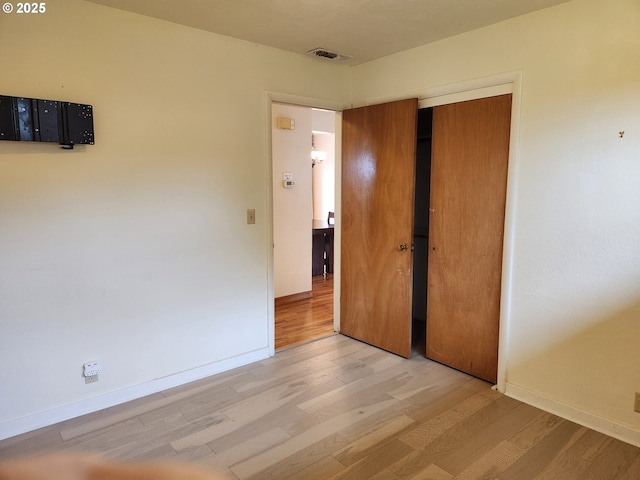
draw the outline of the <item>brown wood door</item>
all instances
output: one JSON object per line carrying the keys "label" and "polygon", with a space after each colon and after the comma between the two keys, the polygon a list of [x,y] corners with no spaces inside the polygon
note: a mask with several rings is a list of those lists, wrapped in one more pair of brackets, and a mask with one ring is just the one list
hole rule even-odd
{"label": "brown wood door", "polygon": [[511,94],[434,107],[433,122],[427,302],[427,357],[495,383],[497,379],[498,342],[504,220],[510,127]]}
{"label": "brown wood door", "polygon": [[417,110],[417,98],[343,111],[342,128],[341,280],[341,333],[405,357],[411,355],[412,251]]}

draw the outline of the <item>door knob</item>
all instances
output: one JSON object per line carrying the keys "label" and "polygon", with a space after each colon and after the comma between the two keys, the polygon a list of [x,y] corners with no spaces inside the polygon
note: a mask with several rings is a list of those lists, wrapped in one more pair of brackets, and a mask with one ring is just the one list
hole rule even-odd
{"label": "door knob", "polygon": [[408,245],[404,243],[403,243],[399,245],[398,248],[399,251],[406,251],[408,249]]}

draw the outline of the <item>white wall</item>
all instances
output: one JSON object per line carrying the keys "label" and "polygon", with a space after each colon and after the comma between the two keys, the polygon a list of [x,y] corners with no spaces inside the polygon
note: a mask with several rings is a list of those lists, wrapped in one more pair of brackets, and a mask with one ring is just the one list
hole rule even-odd
{"label": "white wall", "polygon": [[322,163],[314,165],[312,174],[313,188],[313,216],[314,220],[326,220],[330,211],[335,213],[335,172],[336,144],[335,140],[336,124],[336,112],[328,110],[316,109],[312,109],[312,127],[314,134],[316,150],[323,151],[327,153],[327,157]]}
{"label": "white wall", "polygon": [[[312,286],[312,178],[311,156],[312,110],[306,107],[273,103],[272,108],[273,125],[272,135],[273,207],[274,265],[274,289],[276,298],[311,291]],[[276,129],[276,120],[279,116],[295,120],[295,130]],[[283,189],[283,176],[284,172],[293,174],[294,188]]]}
{"label": "white wall", "polygon": [[503,319],[508,328],[506,370],[507,392],[640,445],[640,414],[633,412],[634,393],[640,390],[640,252],[637,247],[640,242],[640,115],[640,3],[635,0],[576,0],[552,8],[372,62],[353,68],[354,104],[360,105],[385,99],[406,97],[421,91],[521,69],[522,73],[519,138],[515,138],[516,151],[514,196],[515,226],[512,243],[506,245],[513,253],[511,315]]}
{"label": "white wall", "polygon": [[335,133],[315,133],[315,143],[316,149],[328,153],[326,158],[322,163],[317,164],[313,167],[314,197],[314,220],[327,220],[329,211],[335,212]]}
{"label": "white wall", "polygon": [[[0,141],[0,438],[150,391],[187,371],[194,377],[269,354],[269,260],[271,253],[268,183],[271,179],[267,130],[267,90],[348,103],[350,96],[350,70],[296,55],[77,0],[48,2],[46,15],[0,15],[0,94],[91,103],[94,107],[96,144],[65,152],[53,145]],[[85,386],[81,373],[83,362],[98,359],[102,365],[99,382]],[[256,208],[256,225],[246,225],[247,208]]]}

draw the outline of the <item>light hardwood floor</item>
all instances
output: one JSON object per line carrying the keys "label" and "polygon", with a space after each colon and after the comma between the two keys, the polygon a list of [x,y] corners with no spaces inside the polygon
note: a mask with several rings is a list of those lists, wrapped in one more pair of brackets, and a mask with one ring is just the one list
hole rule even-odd
{"label": "light hardwood floor", "polygon": [[236,479],[414,479],[489,479],[512,480],[543,479],[576,479],[637,480],[640,476],[640,449],[595,432],[492,391],[489,384],[416,355],[406,360],[344,336],[336,335],[279,352],[274,357],[171,390],[0,442],[0,459],[58,451],[96,451],[113,458],[138,460],[167,459],[221,467]]}
{"label": "light hardwood floor", "polygon": [[298,300],[284,304],[276,304],[275,311],[275,348],[278,350],[321,338],[334,334],[333,321],[333,293],[334,287],[333,274],[327,274],[326,276],[320,275],[312,277],[312,298]]}

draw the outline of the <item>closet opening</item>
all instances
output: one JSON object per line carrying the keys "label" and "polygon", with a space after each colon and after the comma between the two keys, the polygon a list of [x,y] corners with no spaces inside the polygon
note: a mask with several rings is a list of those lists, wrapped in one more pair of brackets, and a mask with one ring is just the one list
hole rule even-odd
{"label": "closet opening", "polygon": [[428,249],[429,231],[429,213],[431,169],[432,131],[433,107],[418,109],[415,178],[414,229],[413,244],[413,292],[412,315],[412,355],[426,356],[426,326]]}

